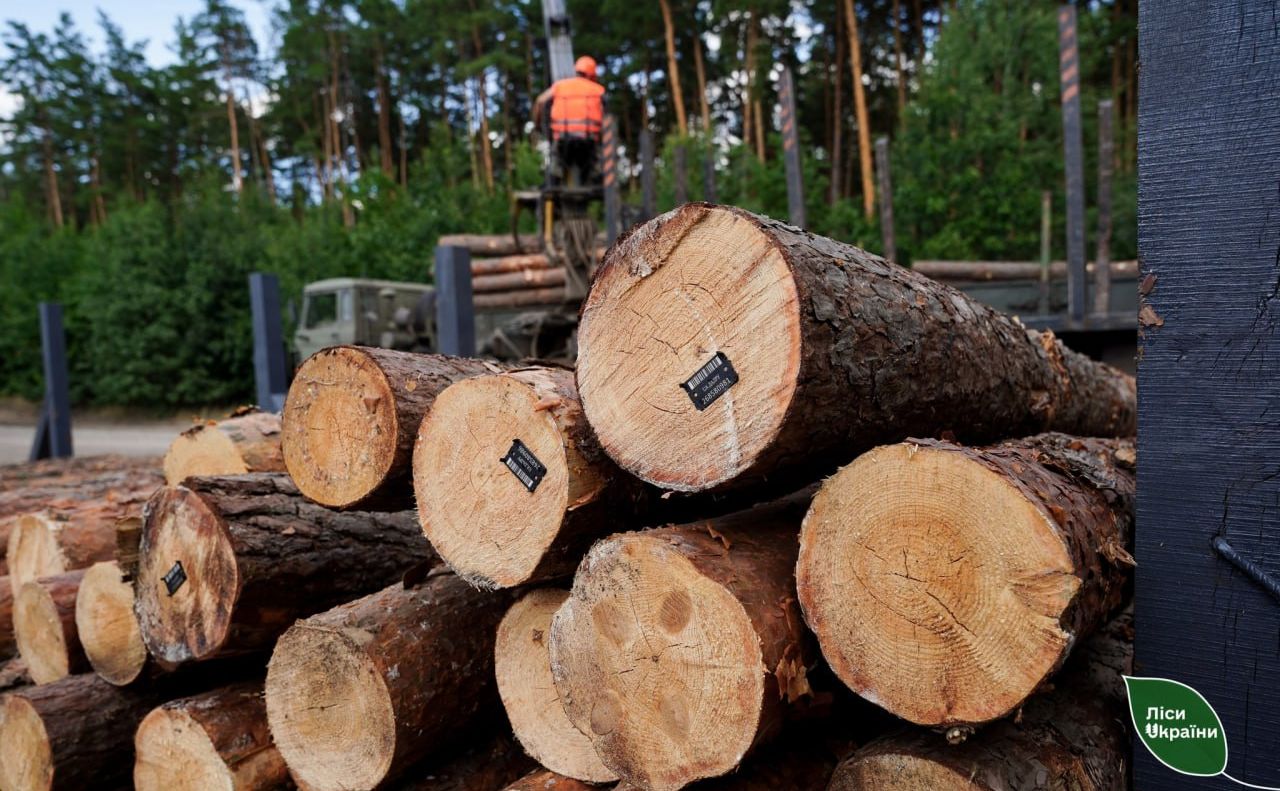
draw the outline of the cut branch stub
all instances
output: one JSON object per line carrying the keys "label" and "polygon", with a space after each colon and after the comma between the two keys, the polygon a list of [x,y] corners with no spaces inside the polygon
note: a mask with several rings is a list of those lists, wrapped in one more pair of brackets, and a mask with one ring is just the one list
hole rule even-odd
{"label": "cut branch stub", "polygon": [[422,423],[414,454],[414,481],[420,521],[431,544],[458,574],[478,586],[503,588],[570,575],[594,538],[625,526],[640,494],[636,481],[617,468],[600,449],[583,417],[571,371],[553,368],[531,368],[461,381],[443,391]]}
{"label": "cut branch stub", "polygon": [[810,482],[878,443],[951,431],[965,441],[990,441],[1053,429],[1094,436],[1122,436],[1134,433],[1136,400],[1133,378],[1064,348],[1051,334],[1040,334],[950,288],[863,251],[742,210],[689,203],[642,226],[611,248],[583,307],[577,377],[585,412],[603,447],[623,468],[654,484],[681,492],[736,487],[783,478]]}
{"label": "cut branch stub", "polygon": [[1120,603],[1130,573],[1134,483],[1132,442],[1045,435],[974,449],[939,441],[913,440],[867,452],[824,483],[805,518],[797,570],[798,594],[807,620],[833,670],[852,690],[904,719],[930,726],[970,725],[1002,717],[1017,708],[1060,667],[1074,644],[1103,623]]}
{"label": "cut branch stub", "polygon": [[495,667],[498,689],[515,734],[526,751],[540,764],[556,773],[587,782],[600,783],[617,780],[617,775],[602,764],[590,740],[569,721],[557,692],[551,671],[548,647],[552,617],[568,596],[568,590],[544,589],[530,592],[511,606],[498,628],[495,650]]}
{"label": "cut branch stub", "polygon": [[700,524],[620,534],[597,543],[579,567],[570,597],[553,618],[550,647],[553,677],[570,721],[592,741],[602,762],[627,782],[655,791],[679,788],[698,779],[722,775],[736,768],[750,749],[775,735],[786,702],[809,693],[806,672],[807,639],[795,601],[793,576],[797,527],[808,499],[793,499]]}
{"label": "cut branch stub", "polygon": [[282,445],[286,467],[301,492],[314,501],[334,508],[351,508],[385,499],[401,504],[409,498],[412,447],[420,424],[437,396],[447,386],[466,377],[503,371],[503,367],[479,360],[360,347],[343,346],[320,350],[301,365],[291,385],[284,408]]}

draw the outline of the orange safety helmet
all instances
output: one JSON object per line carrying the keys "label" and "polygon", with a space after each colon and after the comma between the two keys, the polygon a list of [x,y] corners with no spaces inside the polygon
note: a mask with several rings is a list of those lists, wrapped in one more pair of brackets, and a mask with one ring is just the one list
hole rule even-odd
{"label": "orange safety helmet", "polygon": [[579,74],[591,79],[595,79],[597,75],[597,63],[591,56],[584,55],[577,58],[575,65],[575,71]]}

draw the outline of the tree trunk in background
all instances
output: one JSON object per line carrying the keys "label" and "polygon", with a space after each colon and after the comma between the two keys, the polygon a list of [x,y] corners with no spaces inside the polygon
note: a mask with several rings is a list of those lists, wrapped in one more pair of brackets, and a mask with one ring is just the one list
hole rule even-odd
{"label": "tree trunk in background", "polygon": [[854,0],[843,0],[849,46],[850,59],[858,136],[859,158],[863,196],[864,214],[869,221],[874,215],[875,193],[871,151],[869,120],[864,87],[859,37]]}
{"label": "tree trunk in background", "polygon": [[688,127],[680,81],[678,65],[676,57],[675,34],[669,0],[659,0],[663,20],[668,67],[668,74],[678,130],[681,137],[686,137],[688,133]]}
{"label": "tree trunk in background", "polygon": [[232,185],[237,194],[241,193],[243,189],[240,167],[240,154],[238,134],[238,126],[235,109],[234,87],[230,65],[229,57],[224,47],[223,56],[224,75],[227,82],[226,91],[226,100],[230,140],[230,152],[232,175]]}
{"label": "tree trunk in background", "polygon": [[752,114],[752,97],[754,78],[754,56],[755,42],[754,35],[755,29],[753,15],[748,11],[749,17],[747,24],[744,51],[744,84],[742,102],[743,145],[750,150],[753,146],[753,140],[754,122]]}
{"label": "tree trunk in background", "polygon": [[703,56],[701,33],[699,32],[694,37],[694,53],[696,74],[698,83],[698,92],[703,129],[703,133],[709,138],[713,137],[711,125],[709,104],[706,97],[707,90],[705,68]]}
{"label": "tree trunk in background", "polygon": [[901,11],[900,0],[893,0],[892,6],[894,46],[895,50],[897,85],[898,113],[900,122],[905,118],[906,90],[905,68],[901,30]]}
{"label": "tree trunk in background", "polygon": [[486,72],[482,71],[476,78],[479,103],[479,112],[480,132],[479,150],[484,171],[484,180],[487,191],[492,192],[494,187],[494,176],[487,103]]}
{"label": "tree trunk in background", "polygon": [[832,132],[830,176],[830,194],[829,201],[833,206],[843,194],[842,149],[844,129],[843,124],[843,66],[846,55],[843,28],[842,14],[837,11],[835,28],[836,50],[834,74]]}
{"label": "tree trunk in background", "polygon": [[[55,228],[61,228],[64,224],[59,184],[54,166],[54,157],[52,135],[46,122],[42,139],[42,145],[48,207]],[[44,117],[44,113],[42,109],[39,116]]]}
{"label": "tree trunk in background", "polygon": [[917,43],[916,56],[918,60],[923,59],[926,49],[926,45],[924,33],[924,11],[922,5],[922,0],[913,0],[913,9],[914,13],[913,18],[915,32]]}
{"label": "tree trunk in background", "polygon": [[398,118],[399,126],[399,174],[400,184],[402,188],[407,188],[407,146],[405,125],[403,115]]}
{"label": "tree trunk in background", "polygon": [[385,70],[384,59],[380,43],[375,49],[375,66],[378,96],[378,132],[380,160],[380,165],[383,172],[388,178],[394,179],[395,175],[393,160],[390,119],[390,99]]}
{"label": "tree trunk in background", "polygon": [[100,157],[95,153],[92,157],[92,168],[91,172],[94,206],[96,218],[95,222],[99,224],[105,223],[107,217],[101,177],[101,164]]}
{"label": "tree trunk in background", "polygon": [[758,14],[753,14],[751,20],[752,27],[750,39],[752,43],[751,48],[752,68],[749,75],[752,87],[752,109],[755,125],[754,139],[757,159],[761,162],[765,162],[766,154],[765,148],[766,144],[761,96],[763,89],[758,78],[759,65],[758,60],[758,55],[755,51],[759,45],[761,28]]}

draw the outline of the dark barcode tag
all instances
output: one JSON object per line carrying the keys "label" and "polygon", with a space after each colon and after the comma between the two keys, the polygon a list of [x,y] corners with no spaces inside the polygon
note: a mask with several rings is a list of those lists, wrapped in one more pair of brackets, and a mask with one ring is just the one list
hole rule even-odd
{"label": "dark barcode tag", "polygon": [[511,447],[501,461],[509,470],[526,488],[531,493],[535,491],[547,472],[546,468],[536,457],[522,441],[517,438],[513,440]]}
{"label": "dark barcode tag", "polygon": [[688,394],[697,411],[702,411],[712,404],[732,386],[738,382],[739,378],[731,362],[723,352],[718,352],[686,381],[679,386]]}
{"label": "dark barcode tag", "polygon": [[163,580],[165,584],[169,595],[171,596],[187,581],[187,576],[180,561],[177,561],[171,569],[164,575]]}

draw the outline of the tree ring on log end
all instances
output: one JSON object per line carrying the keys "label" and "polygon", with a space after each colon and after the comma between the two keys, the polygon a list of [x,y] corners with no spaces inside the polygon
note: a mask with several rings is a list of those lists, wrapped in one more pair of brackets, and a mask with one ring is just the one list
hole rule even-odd
{"label": "tree ring on log end", "polygon": [[18,695],[10,695],[0,701],[0,788],[48,790],[52,787],[54,772],[51,748],[42,718],[31,703]]}
{"label": "tree ring on log end", "polygon": [[215,654],[226,639],[240,588],[240,571],[224,518],[207,502],[192,490],[181,486],[162,489],[149,504],[141,545],[141,562],[135,587],[137,613],[143,638],[149,652],[161,661],[175,664]]}
{"label": "tree ring on log end", "polygon": [[157,707],[140,723],[135,736],[136,759],[133,777],[136,791],[236,791],[235,777],[219,753],[203,727],[186,712]]}
{"label": "tree ring on log end", "polygon": [[[648,482],[671,489],[690,491],[710,488],[747,471],[777,435],[795,395],[801,360],[800,310],[795,281],[787,260],[769,237],[748,220],[727,209],[691,203],[639,228],[612,249],[583,308],[577,376],[584,410],[603,447],[622,467]],[[682,387],[719,352],[724,352],[739,379],[700,411]]]}
{"label": "tree ring on log end", "polygon": [[[900,791],[974,791],[991,788],[982,774],[962,773],[939,761],[906,753],[878,753],[864,758],[854,758],[837,770],[827,791],[879,791],[888,787]],[[1001,778],[996,788],[1003,788],[1005,778]]]}
{"label": "tree ring on log end", "polygon": [[396,746],[396,721],[391,697],[377,664],[363,651],[360,641],[368,635],[355,629],[351,634],[302,623],[295,624],[280,640],[269,664],[266,682],[266,708],[273,740],[300,786],[322,791],[375,787],[384,779],[392,764]]}
{"label": "tree ring on log end", "polygon": [[495,667],[498,689],[515,735],[527,753],[541,765],[560,775],[591,783],[615,782],[618,776],[602,764],[590,740],[569,721],[554,684],[548,650],[552,617],[569,595],[568,591],[557,589],[533,590],[510,607],[498,628],[495,651]]}
{"label": "tree ring on log end", "polygon": [[354,505],[385,482],[395,461],[399,431],[394,392],[384,372],[358,349],[340,347],[318,351],[299,367],[284,407],[281,442],[286,467],[299,490],[309,498],[326,506],[340,508]]}
{"label": "tree ring on log end", "polygon": [[859,457],[823,484],[804,519],[797,570],[798,597],[832,670],[856,693],[907,720],[931,726],[985,722],[1011,712],[1055,670],[1073,638],[1060,625],[1080,586],[1066,542],[1053,521],[1017,486],[965,450],[920,447],[909,443],[880,447]]}
{"label": "tree ring on log end", "polygon": [[203,425],[186,430],[173,440],[164,457],[164,471],[167,485],[179,485],[185,478],[193,476],[244,474],[250,472],[239,449],[230,437],[216,426]]}
{"label": "tree ring on log end", "polygon": [[67,572],[65,556],[57,540],[60,523],[44,513],[27,513],[18,517],[13,524],[7,549],[8,571],[13,593],[16,598],[25,583],[42,577],[58,575]]}
{"label": "tree ring on log end", "polygon": [[691,562],[662,539],[642,534],[626,534],[596,544],[578,571],[570,597],[554,616],[550,644],[553,676],[571,722],[591,739],[602,762],[627,782],[657,791],[676,790],[695,780],[723,775],[737,767],[756,736],[762,711],[765,677],[760,640],[743,605],[720,583],[702,574]]}
{"label": "tree ring on log end", "polygon": [[[539,397],[531,387],[509,376],[493,375],[460,381],[442,391],[420,428],[414,454],[414,481],[420,521],[431,544],[458,575],[479,586],[507,588],[527,581],[560,531],[570,499],[570,478],[565,442],[549,410],[538,410]],[[503,461],[517,438],[547,471],[533,492]]]}
{"label": "tree ring on log end", "polygon": [[13,604],[13,622],[18,651],[27,665],[32,681],[38,684],[52,683],[68,675],[70,668],[70,661],[67,642],[58,608],[51,593],[37,582],[27,582],[20,590]]}
{"label": "tree ring on log end", "polygon": [[123,580],[119,569],[114,562],[100,562],[89,568],[82,579],[76,598],[76,623],[80,642],[94,670],[105,680],[118,687],[135,681],[145,665],[147,656],[134,608],[133,585]]}

